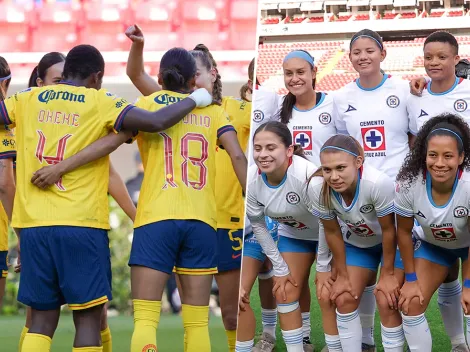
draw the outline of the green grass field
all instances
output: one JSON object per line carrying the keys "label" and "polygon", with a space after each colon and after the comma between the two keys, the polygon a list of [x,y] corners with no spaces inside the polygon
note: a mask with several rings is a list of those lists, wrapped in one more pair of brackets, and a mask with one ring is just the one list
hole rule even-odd
{"label": "green grass field", "polygon": [[[183,335],[182,320],[180,316],[168,315],[162,315],[157,333],[159,352],[178,352],[183,351]],[[0,317],[0,351],[5,352],[16,352],[19,338],[24,322],[24,317],[20,316],[13,317]],[[109,318],[109,325],[111,329],[113,341],[113,352],[129,352],[131,338],[133,330],[133,319],[129,316],[118,316],[120,317]],[[67,315],[62,317],[53,340],[51,352],[71,352],[74,335],[74,328],[71,315]],[[225,331],[220,317],[211,316],[210,321],[210,332],[212,347],[212,352],[226,352],[228,350]]]}
{"label": "green grass field", "polygon": [[[433,351],[438,352],[447,352],[451,350],[450,342],[445,332],[441,317],[437,303],[437,294],[436,294],[427,310],[426,316],[431,329],[433,340]],[[315,346],[316,351],[320,351],[325,345],[322,327],[320,309],[315,294],[315,290],[312,278],[314,274],[312,272],[310,283],[312,295],[311,314],[311,339]],[[262,332],[261,315],[261,310],[257,283],[256,283],[250,298],[252,310],[254,310],[257,321],[257,336],[260,336]],[[377,351],[383,352],[381,345],[380,322],[378,313],[377,311],[375,321],[375,342],[378,347]],[[276,352],[287,351],[282,338],[278,322]]]}

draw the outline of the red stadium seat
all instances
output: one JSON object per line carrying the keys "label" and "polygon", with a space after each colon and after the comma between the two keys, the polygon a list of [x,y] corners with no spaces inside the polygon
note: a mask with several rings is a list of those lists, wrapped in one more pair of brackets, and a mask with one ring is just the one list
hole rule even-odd
{"label": "red stadium seat", "polygon": [[256,46],[256,37],[255,39],[258,6],[257,2],[248,0],[232,0],[230,14],[231,21],[229,30],[230,40],[230,44],[229,49],[248,50],[253,50]]}
{"label": "red stadium seat", "polygon": [[29,25],[33,18],[32,6],[29,7],[11,4],[3,2],[0,5],[0,52],[21,52],[29,50],[30,36]]}

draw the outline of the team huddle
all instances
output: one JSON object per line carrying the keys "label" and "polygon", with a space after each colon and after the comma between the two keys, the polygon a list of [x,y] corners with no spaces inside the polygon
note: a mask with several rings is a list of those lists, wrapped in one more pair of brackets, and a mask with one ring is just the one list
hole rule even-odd
{"label": "team huddle", "polygon": [[[162,57],[157,82],[145,73],[141,60],[145,37],[138,26],[132,26],[125,33],[133,41],[126,72],[143,96],[133,104],[101,88],[106,65],[98,49],[88,45],[75,46],[66,56],[53,52],[45,55],[34,71],[28,88],[4,100],[12,76],[5,60],[0,61],[2,100],[0,104],[1,136],[11,143],[3,143],[0,152],[0,199],[2,203],[0,249],[4,285],[7,269],[8,221],[18,234],[21,256],[16,271],[21,272],[18,300],[28,307],[27,321],[21,337],[19,351],[50,352],[52,339],[59,320],[61,306],[65,304],[73,311],[76,333],[72,351],[112,351],[111,333],[107,324],[105,306],[112,298],[109,231],[108,193],[114,198],[134,223],[135,228],[129,262],[134,313],[134,329],[130,346],[131,352],[157,352],[156,333],[160,319],[161,301],[166,281],[173,271],[177,274],[181,299],[186,351],[211,351],[208,325],[210,292],[214,274],[219,285],[222,314],[230,351],[235,350],[239,274],[240,270],[244,211],[243,193],[245,188],[247,168],[245,153],[249,135],[251,104],[248,100],[222,96],[222,85],[216,62],[203,44],[190,51],[180,48],[169,49]],[[122,181],[110,163],[108,155],[122,144],[137,141],[145,172],[137,208],[133,204]],[[252,85],[249,81],[242,90],[243,98]]]}
{"label": "team huddle", "polygon": [[[309,276],[312,265],[316,261],[315,283],[326,344],[323,351],[336,352],[375,351],[374,330],[375,310],[379,311],[383,349],[388,352],[410,351],[431,352],[432,348],[431,332],[424,314],[433,295],[437,291],[442,319],[454,352],[469,351],[465,337],[464,314],[470,314],[470,273],[467,265],[470,237],[468,222],[470,194],[469,173],[470,132],[469,121],[470,81],[456,77],[455,66],[459,61],[457,40],[449,33],[440,30],[428,36],[424,44],[424,64],[427,76],[408,82],[384,73],[379,66],[387,55],[381,38],[376,32],[366,29],[355,34],[351,39],[349,58],[360,77],[338,91],[327,94],[315,91],[317,68],[311,55],[302,49],[290,52],[283,60],[284,81],[289,93],[282,98],[258,85],[253,97],[252,152],[247,182],[245,234],[236,351],[272,351],[276,343],[276,328],[278,315],[283,340],[289,352],[314,351],[310,336],[310,301]],[[250,292],[258,277],[263,329],[261,339],[254,344],[256,318],[250,305]],[[458,280],[461,262],[463,288]]]}

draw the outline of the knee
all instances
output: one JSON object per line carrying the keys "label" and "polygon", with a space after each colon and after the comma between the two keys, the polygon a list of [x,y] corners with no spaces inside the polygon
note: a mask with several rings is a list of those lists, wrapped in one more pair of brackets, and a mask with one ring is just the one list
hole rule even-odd
{"label": "knee", "polygon": [[377,307],[379,311],[380,315],[387,314],[394,312],[396,312],[396,310],[391,309],[389,304],[388,300],[385,295],[382,291],[378,291],[376,294],[376,299]]}
{"label": "knee", "polygon": [[317,298],[321,309],[330,308],[334,305],[330,298],[330,293],[327,288],[323,288],[320,293],[317,290]]}
{"label": "knee", "polygon": [[427,307],[428,302],[426,300],[422,305],[419,298],[415,297],[411,299],[411,300],[408,307],[408,311],[406,315],[409,316],[416,316],[421,314],[424,313]]}
{"label": "knee", "polygon": [[349,293],[347,292],[342,294],[336,298],[335,303],[339,312],[342,313],[348,313],[352,312],[357,309],[359,304],[359,300],[357,300]]}
{"label": "knee", "polygon": [[222,311],[222,317],[224,326],[226,330],[236,330],[237,328],[237,321],[238,317],[237,314],[237,310],[233,311],[230,311],[230,314],[224,314],[224,311]]}
{"label": "knee", "polygon": [[300,296],[301,289],[300,287],[296,287],[289,283],[287,283],[285,287],[285,294],[286,298],[284,301],[284,298],[281,293],[279,289],[277,290],[275,294],[276,298],[276,303],[281,304],[289,303],[294,302],[299,300]]}

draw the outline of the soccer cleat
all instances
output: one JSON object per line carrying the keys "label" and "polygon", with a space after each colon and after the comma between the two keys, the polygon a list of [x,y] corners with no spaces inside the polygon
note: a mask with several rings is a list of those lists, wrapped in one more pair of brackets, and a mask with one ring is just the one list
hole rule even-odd
{"label": "soccer cleat", "polygon": [[314,346],[310,340],[310,338],[306,337],[303,340],[303,351],[306,352],[313,352],[315,351],[315,347]]}
{"label": "soccer cleat", "polygon": [[463,343],[459,345],[453,348],[452,348],[451,352],[468,352],[470,351],[467,345],[468,344]]}
{"label": "soccer cleat", "polygon": [[275,346],[276,341],[274,337],[268,333],[264,332],[263,333],[260,339],[257,344],[253,347],[251,351],[254,352],[272,352]]}
{"label": "soccer cleat", "polygon": [[376,346],[374,345],[370,345],[363,343],[362,344],[362,352],[376,352]]}

